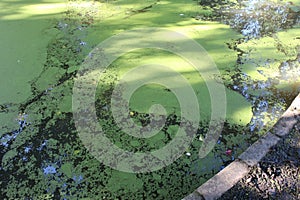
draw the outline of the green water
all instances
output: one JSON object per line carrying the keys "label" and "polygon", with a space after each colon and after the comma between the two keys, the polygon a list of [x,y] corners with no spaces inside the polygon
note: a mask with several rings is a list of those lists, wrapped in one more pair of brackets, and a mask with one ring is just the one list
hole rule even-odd
{"label": "green water", "polygon": [[[0,2],[0,29],[0,58],[2,62],[0,69],[1,80],[0,89],[0,114],[1,158],[0,173],[1,197],[11,199],[33,198],[38,199],[179,199],[187,195],[230,162],[258,137],[258,133],[250,133],[248,126],[253,116],[253,103],[238,91],[234,91],[230,76],[235,75],[237,52],[228,48],[227,44],[241,37],[239,33],[220,23],[193,19],[200,14],[208,15],[210,11],[197,6],[196,2],[188,0],[161,1],[147,0],[138,2],[119,0],[98,2],[86,1],[55,2],[27,1]],[[100,78],[97,90],[96,101],[97,114],[109,138],[119,147],[130,151],[141,152],[160,148],[172,140],[180,122],[180,110],[178,102],[173,94],[164,87],[152,84],[141,87],[132,95],[130,103],[131,115],[136,123],[145,124],[148,119],[147,113],[150,106],[157,102],[164,106],[169,116],[168,126],[161,132],[149,140],[135,138],[124,134],[113,123],[109,112],[100,109],[109,104],[112,87],[122,75],[139,65],[150,63],[157,63],[170,67],[184,76],[192,86],[197,96],[202,120],[196,137],[183,156],[170,165],[157,171],[139,174],[120,172],[104,165],[93,157],[82,143],[75,128],[72,113],[72,89],[76,72],[84,59],[97,44],[114,35],[130,29],[146,27],[158,27],[167,28],[184,34],[201,44],[212,58],[223,76],[226,88],[227,108],[226,121],[222,135],[213,151],[206,158],[198,159],[198,152],[207,131],[207,122],[211,113],[211,102],[206,84],[200,74],[187,62],[181,58],[166,51],[149,49],[136,50],[123,55],[110,65],[104,76]],[[278,41],[289,52],[285,53],[278,50],[278,42],[269,36],[237,45],[242,49],[249,52],[250,60],[238,68],[251,77],[247,82],[241,79],[247,85],[253,84],[253,80],[263,81],[273,76],[279,64],[290,59],[294,59],[297,52],[295,48],[299,43],[299,27],[277,33]],[[277,86],[280,91],[291,92],[290,85],[295,83],[298,79],[291,81],[282,81]],[[271,64],[264,68],[266,60],[271,60]],[[264,75],[257,73],[259,69],[266,71]],[[234,151],[229,156],[225,152],[229,149]],[[267,123],[270,128],[276,118]],[[259,91],[249,91],[249,93],[258,95]]]}

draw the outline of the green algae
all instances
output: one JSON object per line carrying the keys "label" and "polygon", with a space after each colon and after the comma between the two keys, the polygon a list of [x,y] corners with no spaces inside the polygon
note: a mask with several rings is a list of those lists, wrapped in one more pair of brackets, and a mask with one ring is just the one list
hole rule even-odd
{"label": "green algae", "polygon": [[[10,113],[0,113],[1,129],[7,130],[15,128],[14,123],[19,111],[15,108],[15,104],[18,104],[24,101],[32,95],[31,90],[30,81],[41,73],[46,57],[46,51],[48,42],[53,36],[52,32],[47,32],[48,27],[53,25],[53,20],[58,18],[60,14],[63,10],[61,6],[65,4],[60,1],[54,1],[48,4],[44,3],[42,4],[38,1],[28,1],[24,2],[18,1],[9,2],[2,1],[0,4],[1,8],[0,15],[0,25],[1,29],[0,34],[1,39],[0,44],[0,58],[3,64],[1,65],[0,72],[1,76],[0,89],[0,104],[8,105]],[[27,9],[27,6],[47,6],[56,5],[61,4],[59,9],[49,7],[49,9],[44,9],[42,13],[39,9]],[[56,16],[52,14],[56,12]],[[4,125],[8,126],[6,129]]]}
{"label": "green algae", "polygon": [[300,42],[297,38],[299,35],[299,28],[295,27],[286,31],[282,31],[272,37],[267,37],[256,40],[253,40],[243,44],[240,44],[239,47],[242,51],[248,52],[248,60],[243,66],[244,71],[252,77],[255,78],[260,79],[264,76],[257,71],[260,70],[266,71],[269,77],[274,77],[278,71],[278,66],[283,62],[287,60],[295,59],[299,51]]}
{"label": "green algae", "polygon": [[[177,4],[174,1],[172,5],[158,3],[151,8],[151,12],[141,13],[124,19],[115,17],[94,24],[87,38],[88,43],[96,44],[120,31],[120,27],[124,30],[129,30],[133,28],[141,28],[146,26],[165,27],[185,34],[195,40],[205,48],[210,56],[212,57],[221,72],[234,64],[236,59],[236,54],[227,48],[226,43],[228,41],[228,37],[235,38],[237,37],[236,33],[228,28],[230,27],[214,22],[199,22],[188,17],[184,18],[180,17],[179,13],[187,13],[186,8],[183,7],[182,11],[177,9],[176,12],[171,12],[172,6],[180,6],[183,2],[179,0]],[[190,67],[181,60],[172,56],[165,53],[160,55],[159,59],[154,56],[148,56],[155,52],[148,51],[150,52],[129,53],[120,58],[116,62],[111,65],[116,66],[123,66],[119,68],[121,75],[123,70],[128,70],[127,67],[133,67],[131,63],[138,63],[142,64],[149,62],[164,64],[174,67],[181,65],[184,74],[190,74],[189,80],[192,82],[200,82],[194,85],[194,88],[198,88],[199,100],[203,105],[202,109],[203,115],[209,116],[209,99],[207,95],[207,90],[205,85],[195,70],[190,65]],[[250,105],[245,100],[237,94],[227,91],[227,98],[228,120],[232,120],[235,123],[241,123],[245,125],[249,122],[252,114]],[[164,19],[159,18],[155,21],[155,16],[148,16],[153,13],[158,13],[165,12]],[[144,105],[141,100],[135,97],[136,103],[135,104],[140,106]],[[240,110],[244,111],[242,117],[237,114]],[[228,102],[240,102],[237,104],[232,104]],[[143,21],[143,23],[137,24],[136,21]],[[171,101],[166,100],[171,103],[169,107],[173,107]],[[145,112],[145,109],[139,108],[139,110]],[[164,22],[168,19],[170,19],[169,23]],[[248,111],[246,113],[246,107],[248,107]],[[149,95],[146,97],[155,96],[153,95]],[[167,15],[170,11],[170,16]],[[123,22],[120,24],[120,19]],[[145,95],[147,92],[143,91]]]}
{"label": "green algae", "polygon": [[[156,172],[141,174],[132,174],[117,171],[105,166],[90,155],[79,139],[73,123],[71,111],[73,78],[82,60],[93,46],[116,33],[133,28],[151,26],[161,26],[185,33],[205,47],[216,63],[222,73],[233,68],[236,60],[236,52],[228,49],[226,43],[231,38],[236,38],[240,36],[225,25],[214,22],[201,22],[188,18],[198,12],[194,4],[188,4],[184,1],[159,1],[147,1],[140,3],[133,1],[107,1],[111,4],[95,4],[103,9],[108,9],[92,26],[86,29],[88,33],[84,38],[82,32],[77,29],[83,23],[90,23],[91,18],[83,13],[85,20],[78,16],[78,10],[70,12],[71,19],[62,22],[69,24],[68,28],[56,28],[50,32],[55,35],[52,40],[48,40],[47,53],[44,57],[43,66],[34,74],[30,74],[29,80],[30,90],[25,99],[35,95],[40,96],[29,103],[21,101],[21,111],[29,114],[29,120],[32,125],[28,125],[9,146],[1,149],[1,154],[5,152],[1,162],[6,171],[1,168],[1,193],[6,198],[63,199],[100,199],[179,199],[185,196],[220,170],[226,164],[232,162],[232,157],[224,154],[228,148],[232,149],[235,157],[242,152],[253,139],[245,126],[251,118],[251,105],[237,92],[227,89],[228,106],[227,120],[233,124],[225,124],[225,128],[219,144],[215,148],[206,158],[200,160],[197,156],[202,142],[196,139],[186,151],[192,155],[186,154],[169,166]],[[187,78],[199,94],[199,104],[203,106],[202,113],[205,117],[209,116],[209,100],[204,82],[191,66],[179,58],[166,52],[160,51],[143,50],[128,53],[113,63],[105,77],[101,77],[101,82],[98,87],[98,100],[109,101],[109,93],[120,75],[133,68],[135,63],[157,62],[173,66]],[[136,92],[132,98],[131,106],[134,120],[141,124],[147,122],[147,109],[152,101],[157,101],[169,107],[169,114],[179,113],[178,104],[172,94],[164,88],[153,85],[149,85]],[[136,140],[125,135],[117,137],[118,130],[111,122],[107,123],[104,121],[103,125],[107,125],[107,136],[116,142],[119,147],[135,151],[159,148],[166,144],[170,139],[165,134],[157,134],[153,140],[147,141]],[[178,127],[178,121],[174,120],[165,130],[172,138]],[[202,139],[207,131],[207,125],[204,121],[196,137]],[[49,172],[45,175],[45,168],[50,166],[56,169],[56,173]],[[145,12],[136,12],[150,5],[154,5]],[[81,38],[87,42],[88,46],[80,47]],[[13,125],[10,130],[15,130],[18,125],[13,118]],[[28,153],[22,153],[26,147],[31,147]],[[157,95],[166,97],[159,99],[152,98]],[[267,48],[259,48],[262,55]],[[267,54],[273,56],[274,48]],[[99,109],[98,113],[109,115]],[[110,9],[115,9],[115,13],[110,13]],[[18,115],[10,115],[16,119]],[[13,109],[18,114],[19,109]],[[6,118],[8,113],[2,113]],[[284,44],[289,43],[288,38]],[[123,10],[118,10],[118,5]],[[153,58],[153,53],[158,54]],[[101,92],[109,92],[101,95]],[[179,15],[185,13],[184,17]],[[69,44],[67,48],[62,47]]]}
{"label": "green algae", "polygon": [[[60,96],[63,91],[66,95],[65,89],[63,89],[64,84],[55,87],[40,98],[40,102],[28,105],[24,110],[36,120],[31,122],[34,124],[40,124],[38,119],[42,119],[43,123],[42,127],[34,127],[38,130],[33,132],[32,136],[26,135],[26,137],[35,138],[36,142],[33,148],[42,148],[43,141],[47,141],[47,146],[44,151],[39,152],[41,158],[36,158],[37,154],[28,158],[25,154],[24,162],[20,154],[10,154],[9,152],[15,152],[15,150],[6,152],[7,154],[2,161],[5,166],[7,162],[12,163],[10,170],[18,170],[18,172],[24,174],[25,177],[13,176],[17,178],[10,178],[9,183],[1,183],[7,185],[2,190],[5,195],[10,198],[26,197],[35,198],[57,198],[57,195],[64,197],[72,196],[72,198],[82,198],[88,196],[91,198],[97,198],[100,196],[110,198],[117,198],[120,194],[132,196],[138,198],[144,195],[138,192],[135,196],[137,185],[133,184],[128,185],[127,183],[135,180],[131,174],[127,174],[127,178],[122,178],[124,174],[120,177],[118,172],[106,168],[107,173],[97,167],[93,168],[93,160],[89,160],[84,153],[75,153],[81,159],[79,155],[85,158],[86,162],[77,162],[76,167],[81,171],[85,180],[80,186],[81,190],[75,189],[77,184],[69,179],[72,175],[71,165],[69,159],[61,157],[61,155],[73,155],[74,148],[78,152],[84,152],[84,147],[78,147],[79,139],[71,141],[66,137],[70,137],[70,132],[65,130],[71,127],[63,127],[71,121],[64,121],[61,119],[69,119],[57,109],[57,105],[60,104]],[[56,176],[49,174],[44,177],[43,172],[39,166],[48,164],[43,164],[42,160],[53,160],[51,167],[59,168],[61,173],[60,178]],[[28,145],[32,145],[30,139],[20,143],[16,140],[10,148],[21,150]],[[170,193],[161,189],[158,195],[166,195]],[[86,188],[98,188],[88,194],[86,191],[90,191]],[[22,135],[29,134],[33,130],[23,131]],[[155,195],[155,191],[151,191],[149,195]],[[44,195],[45,190],[52,194]],[[62,121],[61,126],[55,121]],[[63,183],[67,183],[67,188],[64,188]],[[145,177],[139,180],[150,180]],[[100,188],[99,183],[105,186]],[[20,160],[21,162],[15,163],[16,160]],[[30,162],[26,162],[26,159],[30,159]],[[89,168],[89,171],[81,169]],[[149,191],[152,186],[148,185]],[[54,97],[57,101],[52,101]],[[167,174],[164,179],[168,179]],[[64,163],[59,167],[60,163]],[[117,181],[114,177],[118,177]],[[60,188],[58,192],[56,188]],[[101,174],[96,173],[101,171]],[[139,187],[143,186],[140,183]],[[25,178],[26,176],[31,178]],[[125,186],[125,191],[123,192]]]}
{"label": "green algae", "polygon": [[[30,85],[29,82],[41,72],[46,56],[46,48],[49,41],[53,36],[52,34],[47,35],[45,30],[54,23],[51,20],[52,16],[51,15],[51,9],[48,10],[50,13],[47,13],[47,10],[41,14],[39,10],[33,10],[21,12],[26,5],[37,5],[38,1],[28,1],[25,3],[21,3],[17,1],[9,3],[0,2],[0,6],[6,8],[1,10],[2,21],[0,21],[1,31],[0,35],[2,39],[1,42],[1,60],[6,64],[2,66],[0,73],[6,75],[1,78],[0,90],[1,90],[0,104],[10,102],[19,103],[23,101],[31,95]],[[34,16],[41,17],[40,19],[35,19],[27,18],[26,12]],[[9,18],[9,13],[12,14],[20,10],[20,13],[16,14],[16,18]],[[7,83],[10,83],[10,87],[7,87]],[[62,10],[58,10],[57,13],[62,12]],[[53,3],[62,3],[57,1]],[[18,76],[18,80],[14,78]],[[13,10],[15,11],[8,11]]]}

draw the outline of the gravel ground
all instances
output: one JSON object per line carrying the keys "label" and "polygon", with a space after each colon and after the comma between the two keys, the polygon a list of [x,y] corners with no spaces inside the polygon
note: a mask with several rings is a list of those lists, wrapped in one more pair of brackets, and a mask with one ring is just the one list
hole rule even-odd
{"label": "gravel ground", "polygon": [[221,200],[244,199],[254,200],[263,199],[270,199],[289,200],[300,199],[300,122],[299,121],[289,135],[282,139],[277,145],[273,147],[267,155],[260,161],[258,165],[253,167],[248,175],[246,176],[220,198]]}

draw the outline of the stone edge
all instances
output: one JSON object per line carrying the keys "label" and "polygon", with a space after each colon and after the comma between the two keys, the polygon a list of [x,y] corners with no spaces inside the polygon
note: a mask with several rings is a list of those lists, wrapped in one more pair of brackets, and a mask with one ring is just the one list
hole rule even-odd
{"label": "stone edge", "polygon": [[[195,190],[194,192],[182,199],[183,200],[211,200],[216,199],[220,197],[240,180],[249,173],[251,167],[255,165],[268,153],[269,149],[278,143],[281,139],[289,133],[300,118],[300,93],[298,96],[294,99],[292,103],[269,132],[253,144],[244,152],[240,155],[238,159],[234,161]],[[259,149],[261,151],[256,151]]]}

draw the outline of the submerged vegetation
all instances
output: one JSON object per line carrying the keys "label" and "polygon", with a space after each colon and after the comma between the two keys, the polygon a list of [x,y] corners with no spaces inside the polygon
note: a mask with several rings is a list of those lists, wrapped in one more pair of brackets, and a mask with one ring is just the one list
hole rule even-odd
{"label": "submerged vegetation", "polygon": [[[1,199],[133,199],[181,199],[231,162],[262,134],[269,130],[299,91],[300,80],[299,59],[300,42],[299,35],[299,5],[264,1],[251,1],[244,3],[233,1],[203,1],[199,2],[178,0],[170,2],[149,0],[141,2],[117,0],[118,1],[69,1],[63,14],[57,19],[49,21],[47,30],[51,36],[47,43],[43,64],[38,75],[31,78],[29,83],[30,91],[26,99],[20,103],[10,100],[0,100],[0,119],[18,113],[10,123],[0,124],[0,193]],[[203,159],[198,159],[198,152],[207,133],[211,102],[207,88],[201,76],[185,61],[167,52],[150,50],[132,51],[118,58],[106,71],[98,85],[96,96],[97,117],[105,130],[107,136],[120,148],[135,152],[145,152],[161,148],[171,141],[181,121],[180,108],[176,99],[167,88],[150,85],[141,88],[132,96],[129,115],[135,123],[145,127],[149,122],[148,109],[152,102],[163,104],[167,110],[166,124],[158,134],[149,139],[135,138],[124,133],[116,126],[110,110],[110,101],[113,89],[120,76],[137,65],[149,62],[157,62],[173,67],[187,78],[197,93],[202,116],[196,136],[191,145],[180,158],[170,165],[158,171],[136,174],[121,172],[111,169],[92,157],[79,138],[75,127],[71,110],[72,102],[72,89],[77,71],[84,59],[97,44],[107,38],[124,30],[147,26],[158,26],[170,28],[188,35],[204,47],[215,61],[221,73],[221,77],[215,77],[216,80],[222,80],[226,86],[228,112],[222,133],[213,151]]]}

